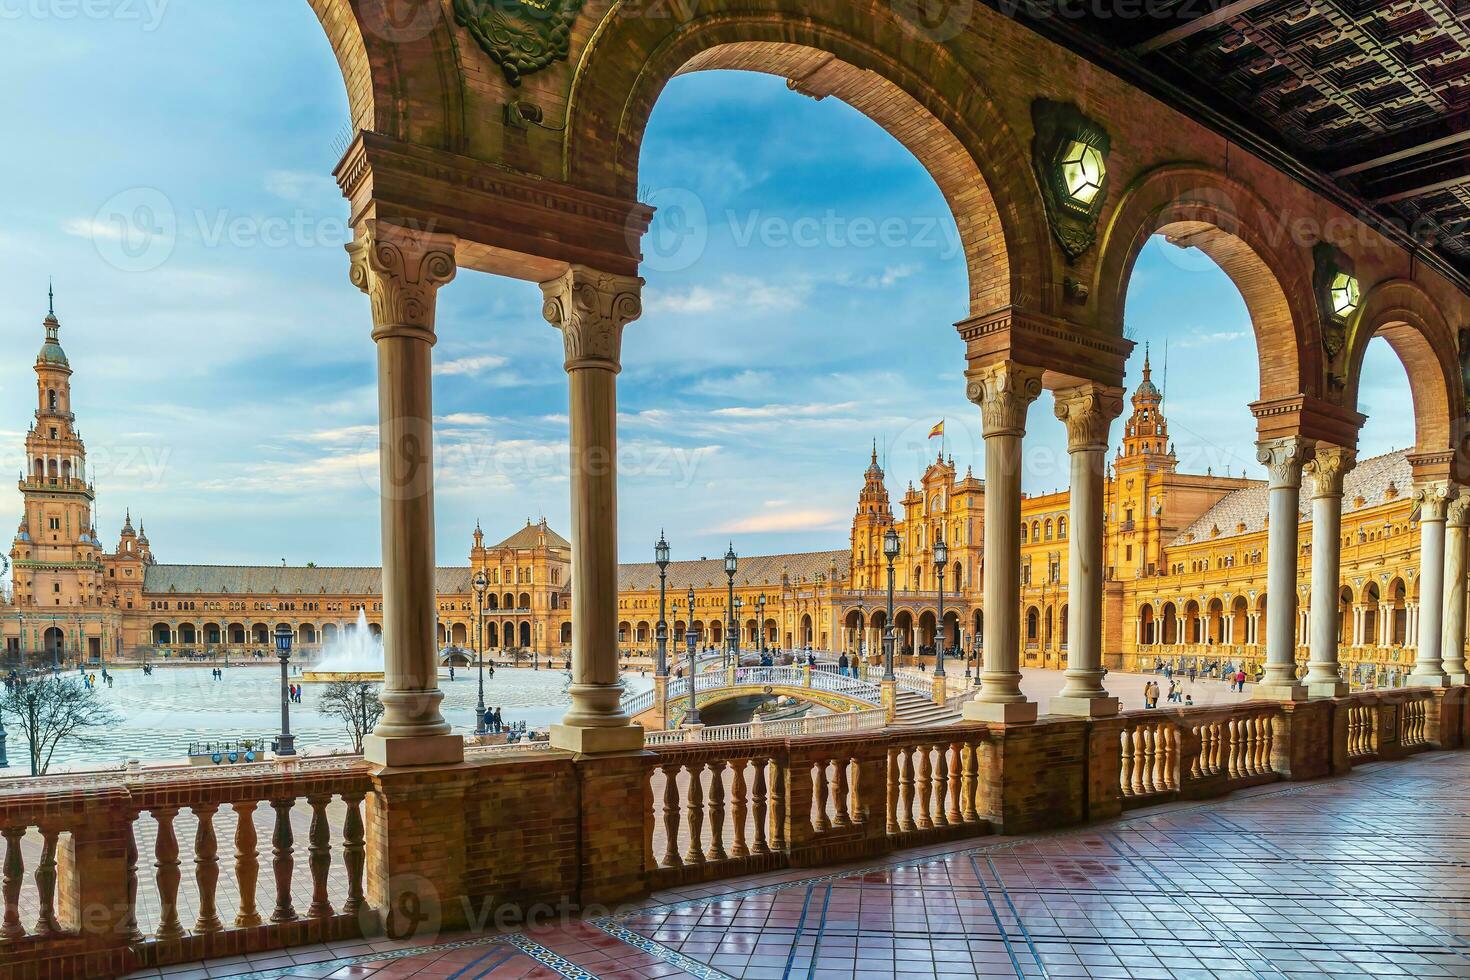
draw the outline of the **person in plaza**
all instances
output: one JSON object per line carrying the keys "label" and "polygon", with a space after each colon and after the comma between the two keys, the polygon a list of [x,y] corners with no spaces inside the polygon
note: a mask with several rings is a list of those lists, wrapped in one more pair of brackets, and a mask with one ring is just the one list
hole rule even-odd
{"label": "person in plaza", "polygon": [[848,658],[845,652],[840,655],[838,662],[838,671],[841,676],[846,676],[848,672]]}

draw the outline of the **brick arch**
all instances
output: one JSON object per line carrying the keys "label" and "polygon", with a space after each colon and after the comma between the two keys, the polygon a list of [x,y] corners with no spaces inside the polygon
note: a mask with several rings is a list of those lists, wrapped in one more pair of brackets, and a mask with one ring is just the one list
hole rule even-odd
{"label": "brick arch", "polygon": [[1407,373],[1415,418],[1415,451],[1421,453],[1443,452],[1455,448],[1456,422],[1466,415],[1466,396],[1459,363],[1455,333],[1433,299],[1415,282],[1394,278],[1374,285],[1367,293],[1352,334],[1346,360],[1345,405],[1356,410],[1361,383],[1363,362],[1369,342],[1376,336],[1382,336],[1398,356]]}
{"label": "brick arch", "polygon": [[588,44],[572,87],[564,147],[566,180],[619,198],[636,194],[641,142],[656,99],[674,75],[701,70],[740,69],[785,76],[793,90],[841,99],[871,118],[911,151],[934,179],[954,214],[968,261],[971,313],[984,313],[1009,304],[1049,311],[1058,274],[1038,193],[1019,140],[986,97],[980,81],[941,45],[920,39],[892,12],[880,7],[856,19],[845,2],[817,0],[797,12],[733,9],[738,0],[702,4],[690,21],[642,16],[632,8],[615,7]]}
{"label": "brick arch", "polygon": [[1133,183],[1123,195],[1101,238],[1092,294],[1098,298],[1097,321],[1103,329],[1121,335],[1128,286],[1139,253],[1150,236],[1162,232],[1174,240],[1198,247],[1230,277],[1245,301],[1255,334],[1260,372],[1260,399],[1267,400],[1303,393],[1319,395],[1323,372],[1309,252],[1296,246],[1282,217],[1248,187],[1202,164],[1173,164],[1149,171]]}
{"label": "brick arch", "polygon": [[462,70],[457,58],[452,32],[440,0],[308,0],[330,42],[343,76],[353,130],[375,132],[433,147],[463,152],[465,139]]}

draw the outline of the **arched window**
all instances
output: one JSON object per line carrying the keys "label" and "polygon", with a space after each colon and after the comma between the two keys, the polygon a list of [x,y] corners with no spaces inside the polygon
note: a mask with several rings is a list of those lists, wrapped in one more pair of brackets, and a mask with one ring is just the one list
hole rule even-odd
{"label": "arched window", "polygon": [[1065,540],[1067,536],[1067,517],[1059,517],[1057,526],[1059,539]]}
{"label": "arched window", "polygon": [[48,403],[48,409],[53,412],[57,410],[58,405],[57,392],[53,389],[48,389],[47,395]]}

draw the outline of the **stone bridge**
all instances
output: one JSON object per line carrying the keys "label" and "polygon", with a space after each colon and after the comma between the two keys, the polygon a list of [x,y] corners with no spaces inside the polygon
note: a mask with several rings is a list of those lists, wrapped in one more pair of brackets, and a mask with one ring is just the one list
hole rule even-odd
{"label": "stone bridge", "polygon": [[[874,709],[885,705],[882,683],[838,673],[834,668],[804,666],[734,666],[702,670],[693,675],[694,696],[700,708],[739,698],[755,696],[788,697],[839,712]],[[691,678],[687,677],[655,678],[654,689],[623,698],[623,709],[647,728],[663,727],[665,701],[669,727],[678,726],[688,710]]]}

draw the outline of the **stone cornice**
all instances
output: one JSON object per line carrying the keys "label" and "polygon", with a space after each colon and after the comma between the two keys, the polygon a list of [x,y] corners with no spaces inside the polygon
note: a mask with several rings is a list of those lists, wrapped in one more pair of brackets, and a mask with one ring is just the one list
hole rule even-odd
{"label": "stone cornice", "polygon": [[1282,398],[1255,402],[1249,406],[1257,421],[1257,436],[1261,441],[1294,436],[1348,448],[1355,448],[1359,431],[1366,420],[1366,416],[1310,395],[1298,394]]}
{"label": "stone cornice", "polygon": [[360,132],[333,172],[351,207],[351,224],[373,216],[404,227],[456,236],[463,244],[460,264],[483,271],[541,282],[558,276],[569,264],[581,264],[618,274],[637,275],[642,240],[654,211],[638,201],[620,199],[462,155],[403,142],[379,133]]}
{"label": "stone cornice", "polygon": [[1122,387],[1125,363],[1135,344],[1124,338],[1092,330],[1067,320],[1008,305],[956,323],[956,328],[967,347],[967,358],[973,368],[1006,359],[1044,369],[1044,385],[1053,388],[1070,387],[1082,382],[1093,382],[1114,387]]}

